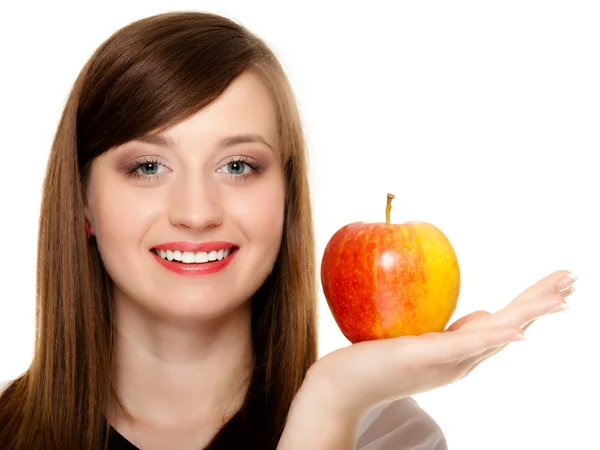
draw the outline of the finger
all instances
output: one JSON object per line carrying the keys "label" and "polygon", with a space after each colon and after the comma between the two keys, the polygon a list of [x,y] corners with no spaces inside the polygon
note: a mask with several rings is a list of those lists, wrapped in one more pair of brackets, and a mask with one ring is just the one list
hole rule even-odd
{"label": "finger", "polygon": [[[483,351],[464,360],[459,363],[459,371],[464,372],[466,377],[472,370],[484,361],[488,359],[504,349],[508,344],[497,346]],[[564,298],[568,297],[571,293],[575,291],[575,288],[571,286],[561,293]],[[539,319],[535,318],[526,323],[522,328],[524,334],[530,326]]]}
{"label": "finger", "polygon": [[511,343],[506,343],[484,350],[476,354],[472,355],[465,359],[458,362],[458,366],[460,371],[467,370],[469,367],[478,365],[485,360],[486,360],[498,353],[508,346]]}
{"label": "finger", "polygon": [[471,373],[472,371],[482,363],[503,350],[510,344],[506,343],[495,347],[491,348],[485,350],[460,361],[457,366],[458,371],[463,374],[462,377],[464,377]]}
{"label": "finger", "polygon": [[531,326],[531,325],[537,321],[537,319],[533,319],[522,327],[524,332],[525,331]]}
{"label": "finger", "polygon": [[526,303],[515,305],[509,308],[508,307],[494,314],[490,321],[494,326],[507,325],[517,325],[522,326],[533,320],[548,314],[559,312],[568,309],[563,297],[557,294],[539,301]]}
{"label": "finger", "polygon": [[566,276],[558,280],[558,281],[555,286],[555,287],[558,291],[562,291],[572,286],[573,283],[578,280],[578,276],[575,274],[571,272]]}
{"label": "finger", "polygon": [[[559,312],[567,308],[564,300],[576,290],[572,285],[559,292],[556,292],[561,285],[556,286],[552,284],[552,275],[537,283],[533,286],[539,285],[554,286],[554,292],[550,291],[546,293],[547,302],[526,302],[522,300],[524,294],[528,292],[534,292],[534,290],[527,290],[516,299],[504,308],[492,314],[487,313],[484,311],[477,311],[471,315],[466,316],[451,325],[447,331],[454,331],[460,329],[480,329],[487,326],[497,326],[514,324],[524,326],[532,320],[549,313]],[[568,271],[561,271],[567,273],[567,278],[569,282],[573,282]]]}
{"label": "finger", "polygon": [[[568,297],[570,295],[576,290],[575,288],[571,286],[558,294],[558,295],[562,296],[563,299]],[[540,318],[538,317],[537,317],[533,319],[524,324],[522,328],[525,331],[534,323]],[[561,303],[561,308],[556,311],[548,313],[548,314],[552,314],[555,312],[559,312],[565,309],[568,309],[568,304],[566,303]]]}
{"label": "finger", "polygon": [[455,331],[461,328],[466,325],[466,324],[477,320],[490,315],[490,312],[479,310],[481,311],[476,311],[465,316],[459,319],[453,323],[448,327],[446,331]]}
{"label": "finger", "polygon": [[578,278],[576,275],[566,270],[558,270],[540,280],[522,292],[514,301],[519,302],[549,293],[559,292],[568,287]]}
{"label": "finger", "polygon": [[577,290],[576,289],[574,286],[569,286],[569,287],[565,289],[558,293],[558,295],[563,296],[561,297],[565,299],[568,297]]}
{"label": "finger", "polygon": [[545,315],[563,311],[569,307],[564,300],[575,291],[575,287],[571,286],[563,291],[552,295],[548,295],[538,301],[534,301],[511,304],[487,317],[481,317],[480,320],[466,323],[463,327],[465,329],[476,329],[491,326],[516,325],[524,326],[533,320],[541,317]]}
{"label": "finger", "polygon": [[516,320],[519,325],[524,326],[537,319],[545,315],[560,312],[568,309],[568,305],[564,300],[576,290],[572,285],[564,290],[549,297],[543,301],[525,303],[507,307],[493,315],[492,323],[499,325],[513,323],[511,316]]}
{"label": "finger", "polygon": [[[486,349],[471,356],[463,360],[460,360],[457,367],[458,371],[463,374],[462,377],[466,377],[468,375],[477,367],[482,363],[504,349],[509,344],[507,343]],[[576,290],[574,286],[570,286],[556,294],[564,299],[570,295]],[[537,321],[539,317],[536,317],[522,326],[523,334],[531,325]],[[562,308],[553,310],[545,314],[549,314],[563,310],[564,306]],[[566,306],[566,302],[561,304]]]}
{"label": "finger", "polygon": [[[409,345],[402,345],[403,357],[413,361],[420,366],[425,365],[436,365],[465,359],[488,349],[514,341],[522,340],[522,328],[515,326],[503,326],[472,330],[462,330],[440,333],[430,333],[412,338]],[[406,338],[399,338],[400,342],[407,343]]]}
{"label": "finger", "polygon": [[483,352],[478,356],[472,357],[460,362],[457,368],[462,378],[468,376],[471,372],[485,361],[489,359],[493,356],[498,353],[505,348],[509,344],[506,344]]}

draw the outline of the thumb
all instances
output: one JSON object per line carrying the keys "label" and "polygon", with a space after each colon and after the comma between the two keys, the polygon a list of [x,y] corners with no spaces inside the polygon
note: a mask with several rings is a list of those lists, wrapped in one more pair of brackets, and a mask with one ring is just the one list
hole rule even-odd
{"label": "thumb", "polygon": [[459,319],[453,323],[448,327],[446,331],[455,331],[461,328],[467,324],[492,314],[486,311],[480,310],[469,314]]}

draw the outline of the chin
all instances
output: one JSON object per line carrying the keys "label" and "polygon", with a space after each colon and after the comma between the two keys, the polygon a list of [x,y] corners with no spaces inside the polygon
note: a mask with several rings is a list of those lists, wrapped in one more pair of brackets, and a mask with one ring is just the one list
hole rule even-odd
{"label": "chin", "polygon": [[153,315],[158,316],[158,319],[164,318],[168,321],[185,322],[198,322],[212,321],[229,317],[234,315],[250,313],[250,296],[235,295],[231,292],[225,293],[209,292],[212,290],[195,287],[192,292],[188,289],[171,290],[158,298],[156,298],[152,305],[145,306],[154,311]]}

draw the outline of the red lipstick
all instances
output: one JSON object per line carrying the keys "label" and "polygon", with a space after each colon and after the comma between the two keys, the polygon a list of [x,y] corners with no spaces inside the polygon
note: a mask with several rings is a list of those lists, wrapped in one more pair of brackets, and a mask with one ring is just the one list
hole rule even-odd
{"label": "red lipstick", "polygon": [[[230,264],[237,253],[238,247],[229,242],[223,241],[216,241],[214,242],[197,243],[185,242],[171,242],[155,246],[151,251],[153,258],[165,268],[180,275],[209,275],[219,272],[224,269]],[[171,261],[162,258],[156,251],[159,250],[177,250],[183,253],[186,251],[195,253],[200,252],[208,252],[221,250],[222,249],[230,249],[229,255],[221,260],[210,261],[203,263],[183,263],[175,260]]]}
{"label": "red lipstick", "polygon": [[158,245],[152,248],[160,250],[178,250],[182,252],[184,251],[188,251],[196,253],[202,251],[207,252],[230,248],[236,246],[233,243],[225,241],[219,241],[199,243],[185,242],[181,241],[179,242],[170,242]]}

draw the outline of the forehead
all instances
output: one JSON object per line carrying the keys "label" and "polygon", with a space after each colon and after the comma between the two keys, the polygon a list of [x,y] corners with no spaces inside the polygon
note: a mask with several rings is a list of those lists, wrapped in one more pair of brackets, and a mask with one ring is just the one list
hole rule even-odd
{"label": "forehead", "polygon": [[269,90],[261,77],[253,72],[245,72],[232,82],[224,92],[210,104],[186,119],[164,132],[177,141],[205,139],[220,139],[226,135],[258,135],[263,137],[273,148],[277,148],[279,144],[277,113],[274,101]]}

